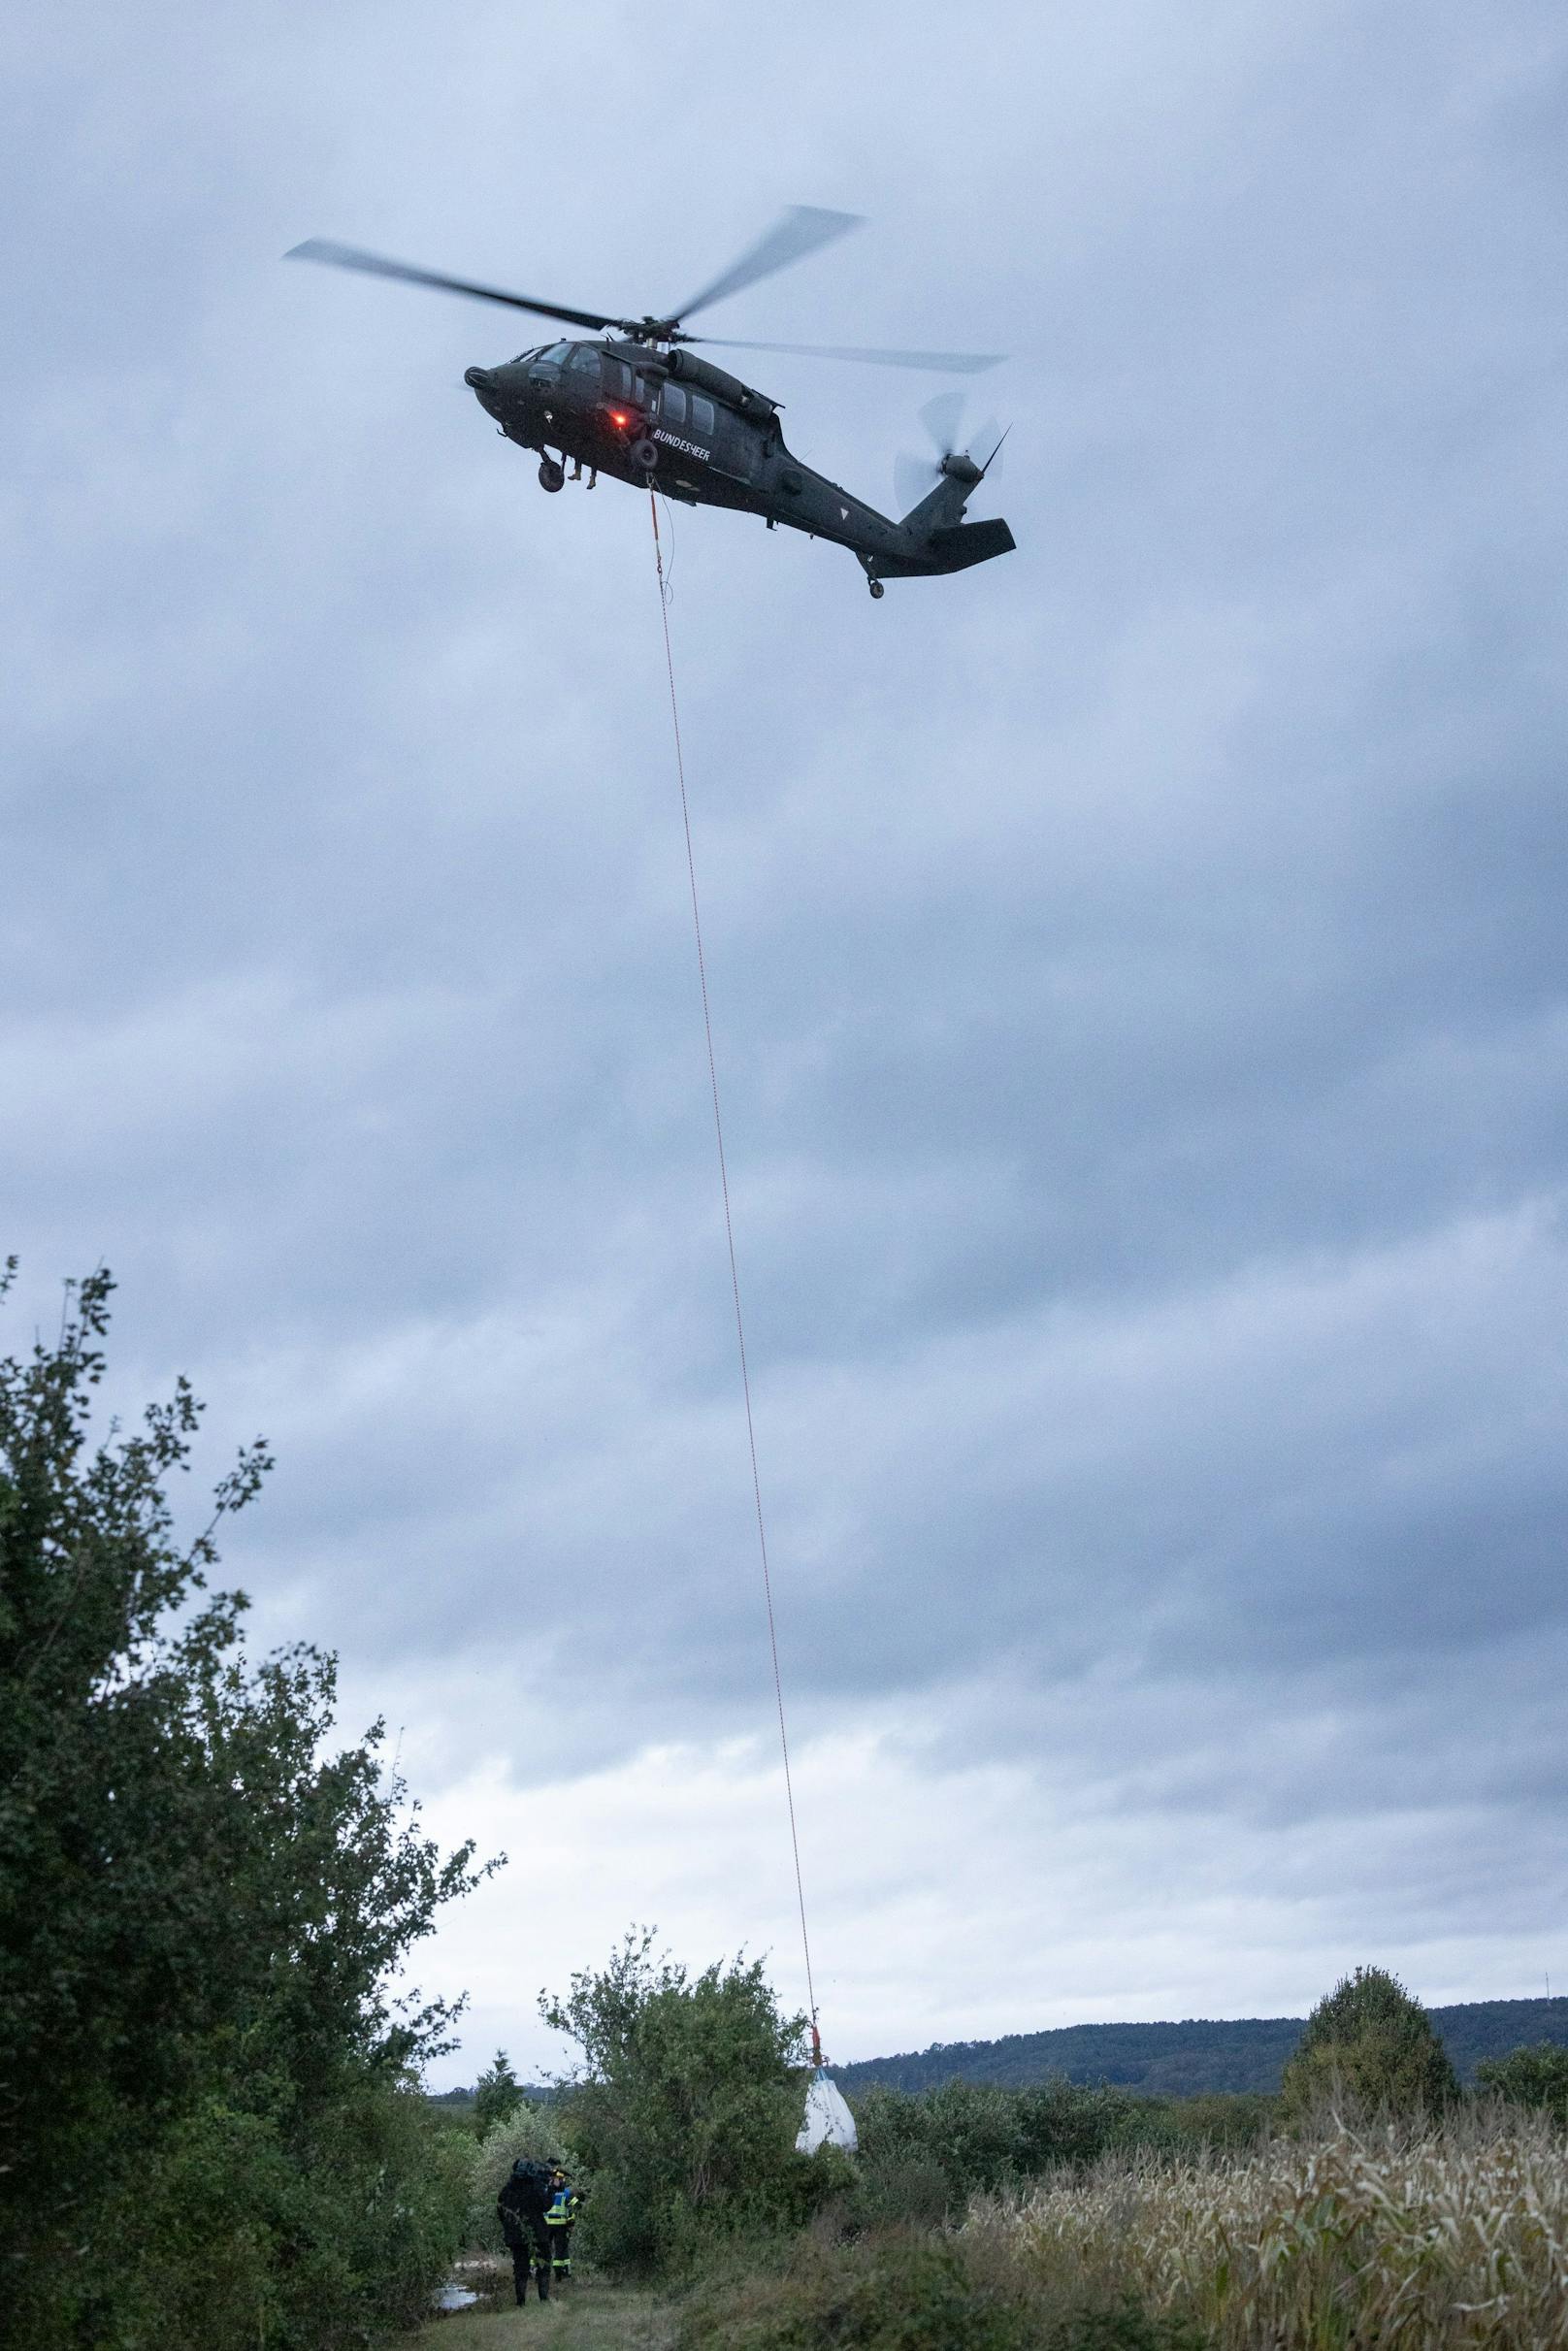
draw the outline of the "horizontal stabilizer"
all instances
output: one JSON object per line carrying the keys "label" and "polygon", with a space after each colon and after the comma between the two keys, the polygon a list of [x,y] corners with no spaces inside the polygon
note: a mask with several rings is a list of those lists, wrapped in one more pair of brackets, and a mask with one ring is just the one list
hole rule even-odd
{"label": "horizontal stabilizer", "polygon": [[927,545],[944,571],[962,570],[1014,550],[1016,542],[1006,522],[999,517],[936,529],[931,532]]}

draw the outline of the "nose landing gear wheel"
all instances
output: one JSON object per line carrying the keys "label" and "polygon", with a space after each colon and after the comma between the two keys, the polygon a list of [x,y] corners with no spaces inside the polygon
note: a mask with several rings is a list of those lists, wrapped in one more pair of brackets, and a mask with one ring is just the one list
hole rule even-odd
{"label": "nose landing gear wheel", "polygon": [[548,457],[544,457],[539,464],[538,477],[540,485],[546,492],[555,493],[563,488],[566,476],[563,465]]}
{"label": "nose landing gear wheel", "polygon": [[868,583],[870,596],[874,600],[880,600],[885,594],[884,582],[873,578]]}

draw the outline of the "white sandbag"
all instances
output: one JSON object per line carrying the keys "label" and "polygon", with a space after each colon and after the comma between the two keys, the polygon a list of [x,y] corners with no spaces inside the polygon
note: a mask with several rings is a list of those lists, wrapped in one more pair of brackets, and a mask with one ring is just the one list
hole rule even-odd
{"label": "white sandbag", "polygon": [[796,2141],[798,2152],[813,2153],[823,2144],[833,2144],[853,2153],[858,2147],[856,2125],[850,2108],[825,2070],[815,2073],[807,2092],[804,2120]]}

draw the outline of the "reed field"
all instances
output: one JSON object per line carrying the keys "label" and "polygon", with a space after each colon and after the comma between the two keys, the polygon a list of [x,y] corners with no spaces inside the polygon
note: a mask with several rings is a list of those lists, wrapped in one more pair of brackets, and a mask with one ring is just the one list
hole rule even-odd
{"label": "reed field", "polygon": [[1055,2303],[1063,2292],[1132,2297],[1152,2317],[1185,2322],[1221,2351],[1331,2351],[1486,2345],[1496,2351],[1541,2351],[1568,2344],[1568,2144],[1546,2117],[1485,2105],[1431,2127],[1356,2125],[1331,2118],[1299,2139],[1273,2139],[1249,2153],[1201,2155],[1175,2162],[1139,2152],[1106,2159],[1086,2173],[1044,2181],[1019,2196],[977,2200],[960,2234],[970,2267],[1021,2297]]}

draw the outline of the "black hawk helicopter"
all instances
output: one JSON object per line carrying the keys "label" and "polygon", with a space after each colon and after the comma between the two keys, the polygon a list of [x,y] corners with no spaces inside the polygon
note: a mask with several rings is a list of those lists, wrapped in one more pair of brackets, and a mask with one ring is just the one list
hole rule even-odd
{"label": "black hawk helicopter", "polygon": [[554,342],[489,368],[472,367],[464,378],[506,438],[539,453],[539,482],[553,493],[587,470],[590,489],[601,473],[686,503],[733,507],[840,544],[856,554],[878,600],[885,579],[952,573],[1014,549],[1014,539],[1001,518],[965,523],[966,502],[985,477],[1000,442],[982,463],[955,443],[958,418],[938,415],[942,402],[926,411],[940,447],[935,477],[901,520],[891,520],[804,465],[784,444],[778,403],[694,352],[691,344],[861,361],[897,367],[968,374],[998,364],[995,355],[718,342],[687,334],[681,321],[858,227],[860,216],[798,206],[674,313],[627,320],[556,305],[399,262],[330,241],[310,239],[289,255],[475,297],[602,335],[604,340]]}

